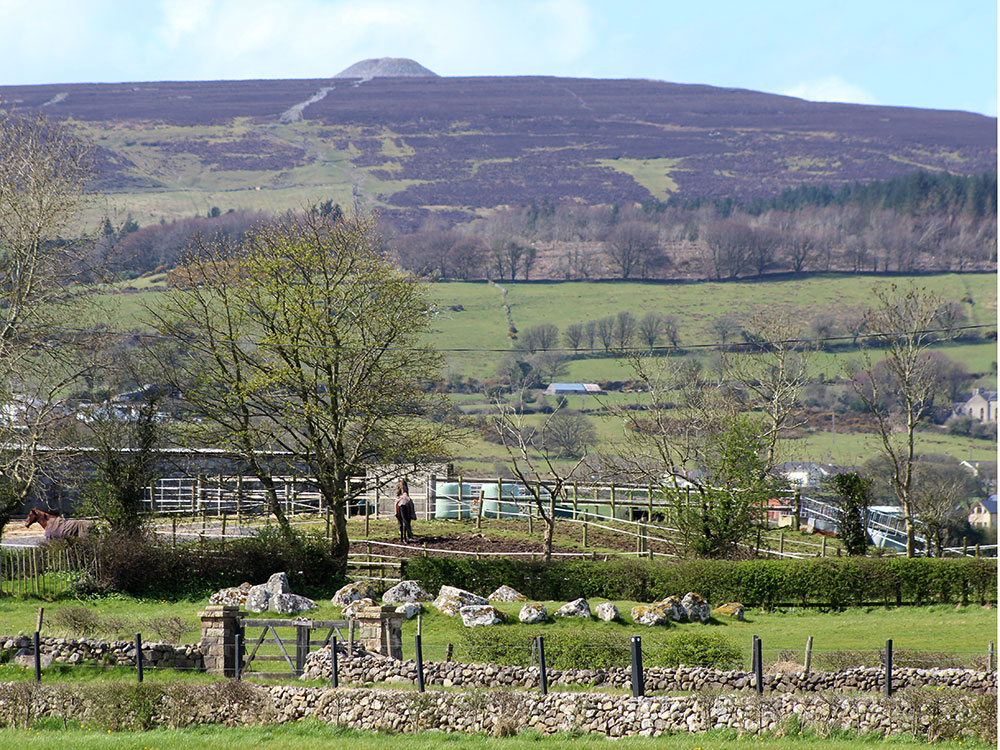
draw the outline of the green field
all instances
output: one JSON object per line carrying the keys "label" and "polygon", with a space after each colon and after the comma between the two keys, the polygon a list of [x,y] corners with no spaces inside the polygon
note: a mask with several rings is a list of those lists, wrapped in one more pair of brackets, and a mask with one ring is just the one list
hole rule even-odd
{"label": "green field", "polygon": [[[244,750],[248,747],[279,750],[382,750],[388,746],[401,750],[523,750],[542,746],[556,750],[738,750],[766,747],[776,750],[855,750],[860,747],[908,749],[927,746],[926,740],[905,737],[859,736],[846,732],[823,740],[807,731],[800,736],[774,737],[738,736],[732,731],[715,731],[703,734],[673,734],[655,738],[631,737],[610,739],[602,736],[576,734],[543,736],[532,732],[510,737],[498,738],[481,735],[446,735],[436,732],[388,735],[347,730],[311,720],[303,720],[290,724],[248,728],[213,726],[174,730],[110,733],[96,728],[62,727],[61,722],[38,721],[40,729],[0,729],[0,747],[21,750],[63,750],[68,747],[78,750],[170,750],[181,746],[187,750]],[[962,741],[945,740],[935,743],[934,747],[948,750],[986,748],[986,744],[966,739]]]}

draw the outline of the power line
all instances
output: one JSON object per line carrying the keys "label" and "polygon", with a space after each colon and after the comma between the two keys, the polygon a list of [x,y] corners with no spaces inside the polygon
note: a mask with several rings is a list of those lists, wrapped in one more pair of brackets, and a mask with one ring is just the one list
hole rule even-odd
{"label": "power line", "polygon": [[[531,354],[546,353],[573,354],[587,353],[612,354],[615,358],[631,354],[657,352],[668,353],[693,349],[708,350],[724,350],[759,349],[778,346],[800,347],[818,343],[853,341],[864,339],[889,339],[906,335],[927,335],[937,333],[953,334],[958,331],[964,331],[997,328],[996,324],[973,324],[943,328],[922,329],[917,331],[873,332],[832,336],[748,341],[732,343],[697,343],[673,346],[637,346],[602,348],[562,348],[556,347],[532,350]],[[100,329],[79,327],[37,326],[26,324],[25,327],[38,327],[50,332],[55,331],[71,334],[83,334],[106,335],[183,342],[211,343],[211,339],[137,331],[124,331],[104,328]],[[268,348],[289,348],[302,349],[364,351],[374,347],[369,346],[298,343],[280,345],[248,339],[228,339],[220,338],[214,340],[219,344],[252,346]],[[430,353],[510,353],[523,350],[506,348],[466,347],[413,347],[383,347],[386,351]]]}

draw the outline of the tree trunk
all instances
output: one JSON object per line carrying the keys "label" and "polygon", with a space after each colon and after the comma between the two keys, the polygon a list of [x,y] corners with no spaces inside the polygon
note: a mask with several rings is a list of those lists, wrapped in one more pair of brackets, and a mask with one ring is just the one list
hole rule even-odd
{"label": "tree trunk", "polygon": [[551,562],[554,533],[555,519],[553,516],[545,517],[546,525],[544,539],[544,558],[545,562]]}
{"label": "tree trunk", "polygon": [[283,536],[290,539],[292,536],[292,530],[286,516],[281,508],[273,479],[269,474],[259,472],[257,475],[265,489],[269,511],[276,519],[279,529]]}

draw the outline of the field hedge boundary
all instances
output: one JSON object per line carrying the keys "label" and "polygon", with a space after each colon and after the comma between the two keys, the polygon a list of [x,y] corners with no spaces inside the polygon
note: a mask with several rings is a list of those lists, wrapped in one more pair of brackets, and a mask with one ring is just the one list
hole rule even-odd
{"label": "field hedge boundary", "polygon": [[557,601],[588,597],[648,602],[693,590],[714,604],[736,601],[755,607],[794,606],[841,607],[869,605],[922,605],[942,603],[995,603],[997,599],[997,562],[989,559],[893,558],[850,558],[803,560],[712,560],[662,561],[635,560],[535,562],[500,558],[485,560],[420,557],[405,561],[403,574],[433,592],[443,585],[457,586],[485,596],[502,584],[513,586],[531,599]]}

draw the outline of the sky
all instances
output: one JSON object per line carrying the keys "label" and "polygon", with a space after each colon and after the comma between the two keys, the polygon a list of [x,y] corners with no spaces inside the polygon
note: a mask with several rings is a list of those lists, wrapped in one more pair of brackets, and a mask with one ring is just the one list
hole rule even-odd
{"label": "sky", "polygon": [[995,0],[718,0],[710,3],[670,0],[0,0],[0,85],[89,82],[329,77],[362,58],[407,56],[443,76],[546,75],[595,78],[639,78],[750,89],[816,100],[963,110],[997,116],[997,5]]}

